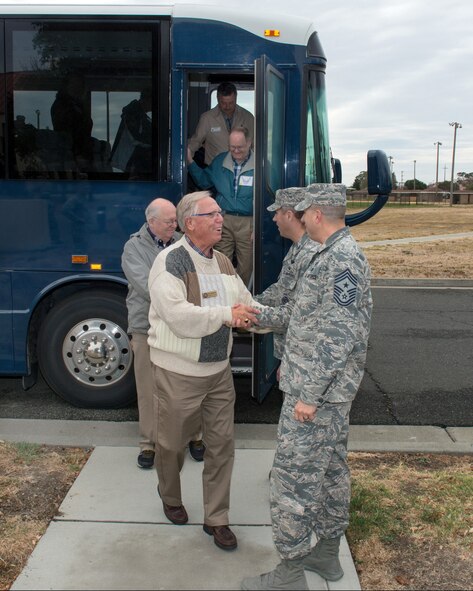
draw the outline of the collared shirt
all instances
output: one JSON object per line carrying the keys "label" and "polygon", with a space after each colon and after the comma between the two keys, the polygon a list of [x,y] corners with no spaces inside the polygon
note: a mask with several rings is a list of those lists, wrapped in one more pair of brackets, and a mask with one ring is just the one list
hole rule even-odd
{"label": "collared shirt", "polygon": [[246,159],[240,163],[239,163],[232,157],[233,162],[234,166],[233,170],[234,172],[234,178],[233,183],[234,193],[235,197],[237,195],[239,179],[240,174],[242,169],[248,161],[249,160],[251,155],[251,151],[250,150]]}
{"label": "collared shirt", "polygon": [[147,229],[150,235],[153,240],[159,247],[164,248],[165,248],[169,246],[174,243],[175,240],[172,236],[171,239],[165,243],[163,240],[159,238],[155,235],[154,234],[149,227],[147,225]]}
{"label": "collared shirt", "polygon": [[213,250],[211,247],[210,252],[208,255],[201,250],[198,246],[194,244],[190,238],[185,234],[185,238],[188,243],[197,253],[206,258],[211,259],[213,258]]}

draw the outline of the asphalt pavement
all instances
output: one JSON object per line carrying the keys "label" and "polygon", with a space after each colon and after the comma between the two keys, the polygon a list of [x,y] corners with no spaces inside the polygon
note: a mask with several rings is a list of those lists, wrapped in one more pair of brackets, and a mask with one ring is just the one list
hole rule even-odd
{"label": "asphalt pavement", "polygon": [[[191,518],[186,526],[174,526],[166,520],[156,491],[157,478],[154,470],[141,470],[136,467],[138,428],[137,422],[127,422],[27,419],[0,419],[0,439],[8,441],[94,447],[93,452],[13,586],[11,590],[75,590],[238,589],[242,578],[271,570],[279,561],[272,542],[269,510],[268,477],[274,454],[277,425],[236,424],[236,450],[231,496],[230,524],[240,542],[236,551],[225,552],[217,548],[202,529],[203,518],[201,480],[202,465],[187,457],[182,471],[183,501]],[[349,434],[349,451],[473,453],[473,428],[459,427],[366,426],[352,425]],[[314,573],[306,572],[309,589],[360,590],[360,584],[348,545],[343,537],[341,548],[341,562],[345,575],[339,582],[329,583]]]}

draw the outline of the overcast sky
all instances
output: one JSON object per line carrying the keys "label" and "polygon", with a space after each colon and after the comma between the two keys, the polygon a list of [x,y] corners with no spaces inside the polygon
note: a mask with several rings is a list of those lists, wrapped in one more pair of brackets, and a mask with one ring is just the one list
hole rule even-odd
{"label": "overcast sky", "polygon": [[448,123],[458,121],[463,127],[457,131],[455,171],[473,172],[473,1],[465,0],[318,0],[240,0],[236,5],[243,9],[263,11],[270,16],[273,11],[308,17],[314,22],[327,58],[327,89],[331,145],[334,155],[342,161],[344,182],[349,186],[360,171],[366,170],[366,151],[375,148],[381,149],[393,158],[397,181],[413,179],[416,159],[416,178],[427,183],[436,182],[436,142],[442,142],[439,151],[439,181],[450,180],[454,129]]}

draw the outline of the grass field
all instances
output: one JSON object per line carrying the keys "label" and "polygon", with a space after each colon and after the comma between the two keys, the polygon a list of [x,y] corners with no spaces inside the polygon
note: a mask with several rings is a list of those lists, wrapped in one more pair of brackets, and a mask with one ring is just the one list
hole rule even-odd
{"label": "grass field", "polygon": [[[371,265],[373,277],[396,278],[440,278],[473,279],[473,237],[448,240],[441,240],[424,243],[412,243],[397,245],[375,246],[365,247],[364,251]],[[351,228],[353,235],[359,242],[396,239],[423,236],[429,236],[473,232],[473,205],[457,206],[385,207],[368,222]]]}
{"label": "grass field", "polygon": [[347,537],[359,575],[362,591],[384,589],[469,590],[473,588],[473,476],[471,455],[457,456],[429,454],[355,453],[348,455],[352,476],[352,494],[350,522]]}

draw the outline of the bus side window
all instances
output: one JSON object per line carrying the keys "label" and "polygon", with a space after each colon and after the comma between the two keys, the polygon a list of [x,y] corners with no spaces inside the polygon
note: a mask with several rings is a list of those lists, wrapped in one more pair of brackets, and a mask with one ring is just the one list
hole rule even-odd
{"label": "bus side window", "polygon": [[4,89],[6,88],[7,78],[4,69],[5,56],[4,55],[4,37],[3,32],[4,30],[3,25],[0,29],[0,103],[0,178],[5,178],[5,139],[6,119],[5,100]]}
{"label": "bus side window", "polygon": [[151,113],[158,107],[149,100],[146,105],[145,119],[149,132],[146,140],[142,122],[138,126],[142,137],[133,140],[143,149],[139,159],[140,167],[113,167],[112,147],[116,142],[124,108],[132,102],[140,99],[141,91],[155,87],[152,73],[160,69],[153,67],[153,41],[158,25],[137,23],[133,25],[89,21],[61,22],[35,20],[32,24],[25,21],[14,21],[8,27],[6,41],[7,62],[12,72],[8,82],[12,122],[9,140],[12,156],[9,173],[12,178],[121,179],[133,178],[144,179],[154,178],[153,163],[157,151]]}
{"label": "bus side window", "polygon": [[75,69],[64,77],[50,109],[52,124],[56,139],[64,141],[64,147],[68,153],[72,152],[72,159],[70,159],[67,167],[69,172],[76,171],[87,173],[94,165],[93,141],[92,134],[93,123],[88,106],[87,84],[86,75],[79,70]]}
{"label": "bus side window", "polygon": [[111,152],[110,162],[115,169],[129,174],[131,178],[138,178],[149,173],[152,169],[152,121],[151,117],[152,107],[152,87],[146,87],[139,94],[123,107],[120,122]]}
{"label": "bus side window", "polygon": [[[0,178],[5,178],[5,114],[3,102],[3,95],[0,94]],[[0,76],[0,84],[1,80],[2,76]]]}

